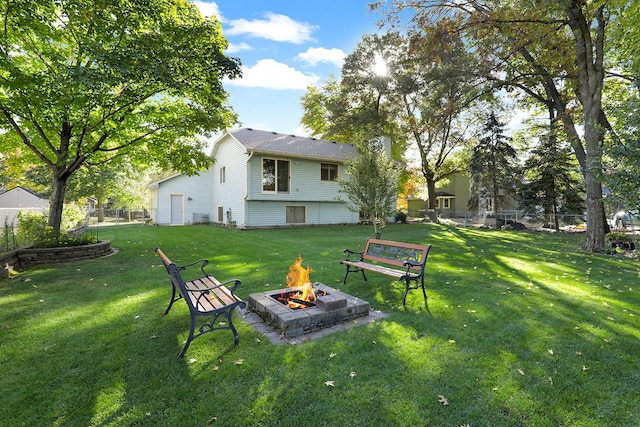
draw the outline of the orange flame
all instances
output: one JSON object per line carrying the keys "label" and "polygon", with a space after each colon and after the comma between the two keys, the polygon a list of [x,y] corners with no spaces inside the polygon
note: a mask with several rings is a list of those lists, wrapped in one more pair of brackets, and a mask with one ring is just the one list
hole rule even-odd
{"label": "orange flame", "polygon": [[[289,288],[300,288],[300,290],[291,297],[308,302],[313,302],[317,299],[311,283],[310,282],[310,273],[313,271],[309,265],[306,269],[301,265],[303,260],[299,254],[294,264],[290,266],[288,275],[286,277],[286,281]],[[288,304],[290,308],[297,308],[306,307],[303,305],[293,301],[289,301]]]}

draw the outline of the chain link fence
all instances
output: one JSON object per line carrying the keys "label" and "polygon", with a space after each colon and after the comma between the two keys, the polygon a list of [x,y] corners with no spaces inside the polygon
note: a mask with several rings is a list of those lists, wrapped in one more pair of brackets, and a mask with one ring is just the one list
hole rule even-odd
{"label": "chain link fence", "polygon": [[[465,211],[443,210],[436,210],[435,213],[440,221],[451,222],[464,226],[479,226],[496,227],[496,225],[525,229],[556,229],[556,220],[558,228],[564,230],[579,230],[583,229],[586,223],[586,215],[582,214],[534,215],[529,215],[520,210],[508,210],[497,213],[491,212]],[[425,210],[410,212],[408,216],[416,220],[429,219],[429,212]]]}
{"label": "chain link fence", "polygon": [[151,219],[149,213],[146,209],[96,209],[89,210],[88,214],[90,225],[100,225],[141,224],[149,223]]}

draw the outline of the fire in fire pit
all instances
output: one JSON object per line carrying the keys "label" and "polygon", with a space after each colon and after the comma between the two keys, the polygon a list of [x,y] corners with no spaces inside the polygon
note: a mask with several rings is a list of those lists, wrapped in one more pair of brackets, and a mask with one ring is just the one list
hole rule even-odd
{"label": "fire in fire pit", "polygon": [[299,254],[294,264],[290,266],[288,275],[286,277],[286,281],[289,288],[294,290],[289,290],[283,289],[282,293],[275,298],[282,303],[293,309],[301,309],[310,307],[314,307],[317,296],[323,296],[327,293],[323,291],[316,291],[310,281],[310,273],[313,272],[310,266],[304,267],[301,265],[303,260]]}
{"label": "fire in fire pit", "polygon": [[302,259],[300,255],[291,267],[286,279],[288,288],[274,291],[251,294],[248,300],[248,308],[259,315],[266,323],[270,324],[283,333],[285,337],[293,337],[325,328],[360,317],[368,315],[370,307],[367,302],[320,283],[311,283],[309,275],[313,271],[310,267],[302,268]]}

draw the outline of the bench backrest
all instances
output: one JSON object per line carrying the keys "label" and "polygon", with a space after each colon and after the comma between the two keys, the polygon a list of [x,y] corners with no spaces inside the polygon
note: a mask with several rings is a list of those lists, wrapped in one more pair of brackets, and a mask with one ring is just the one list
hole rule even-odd
{"label": "bench backrest", "polygon": [[172,283],[176,290],[184,297],[186,293],[186,286],[182,278],[178,268],[175,263],[172,262],[160,248],[156,248],[155,250],[163,262]]}
{"label": "bench backrest", "polygon": [[363,254],[363,259],[404,267],[403,261],[414,261],[421,265],[412,268],[418,270],[423,269],[426,262],[431,245],[421,245],[409,243],[384,240],[374,239],[368,239]]}

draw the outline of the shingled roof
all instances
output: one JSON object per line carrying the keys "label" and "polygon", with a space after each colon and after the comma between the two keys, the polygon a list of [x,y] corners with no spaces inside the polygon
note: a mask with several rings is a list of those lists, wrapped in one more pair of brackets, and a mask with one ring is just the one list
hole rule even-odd
{"label": "shingled roof", "polygon": [[340,162],[357,157],[358,151],[352,144],[341,143],[314,138],[283,134],[275,132],[265,131],[248,128],[243,128],[227,132],[250,151],[262,154],[283,155],[293,157],[340,161]]}

